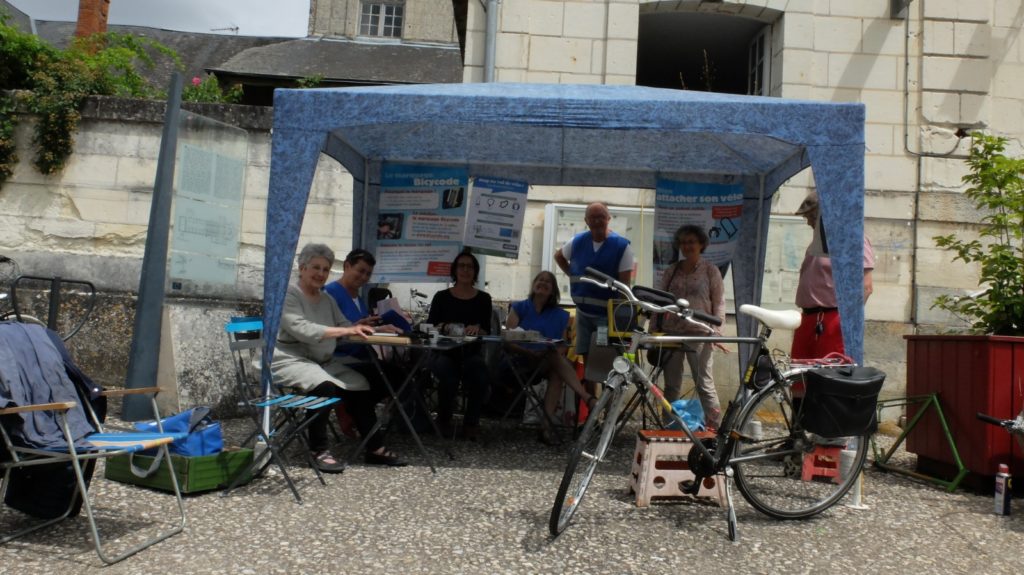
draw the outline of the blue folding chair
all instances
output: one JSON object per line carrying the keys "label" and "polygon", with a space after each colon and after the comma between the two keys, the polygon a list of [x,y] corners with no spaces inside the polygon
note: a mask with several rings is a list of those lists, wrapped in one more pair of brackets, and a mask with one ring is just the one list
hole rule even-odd
{"label": "blue folding chair", "polygon": [[224,492],[225,496],[245,478],[262,474],[272,462],[276,464],[297,502],[302,503],[301,497],[287,470],[285,452],[289,445],[297,439],[301,444],[307,461],[322,485],[327,484],[313,459],[304,432],[312,420],[312,412],[333,407],[342,400],[335,397],[320,397],[283,392],[275,386],[263,391],[259,376],[260,354],[263,343],[262,334],[263,324],[260,317],[233,317],[225,326],[235,370],[239,392],[257,428],[243,441],[243,445],[254,444],[254,458],[248,469],[238,475]]}

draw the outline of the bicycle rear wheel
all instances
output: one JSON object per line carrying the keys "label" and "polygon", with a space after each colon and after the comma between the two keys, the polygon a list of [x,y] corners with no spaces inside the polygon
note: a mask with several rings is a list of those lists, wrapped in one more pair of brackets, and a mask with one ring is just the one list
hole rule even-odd
{"label": "bicycle rear wheel", "polygon": [[21,314],[20,319],[15,312],[11,311],[0,315],[0,321],[20,321],[21,323],[34,324],[45,327],[48,325],[41,320],[33,316],[25,314]]}
{"label": "bicycle rear wheel", "polygon": [[602,461],[617,430],[616,420],[625,382],[606,388],[591,411],[581,433],[573,447],[551,511],[549,526],[550,533],[556,537],[565,530],[579,506],[600,461]]}
{"label": "bicycle rear wheel", "polygon": [[[795,423],[792,385],[803,380],[797,375],[771,384],[770,388],[746,407],[740,417],[738,429],[748,431],[760,424],[760,437],[740,440],[734,446],[731,465],[734,469],[737,488],[747,501],[758,510],[776,519],[800,519],[813,516],[831,507],[855,484],[866,458],[869,436],[834,438],[824,438],[804,432]],[[831,465],[834,456],[841,458],[852,457],[852,464],[845,473],[837,471],[835,476],[823,476],[812,472],[807,480],[802,479],[805,458],[827,456]],[[848,453],[842,456],[830,449],[828,453],[820,448],[844,448]],[[834,461],[835,467],[841,468],[840,461]]]}

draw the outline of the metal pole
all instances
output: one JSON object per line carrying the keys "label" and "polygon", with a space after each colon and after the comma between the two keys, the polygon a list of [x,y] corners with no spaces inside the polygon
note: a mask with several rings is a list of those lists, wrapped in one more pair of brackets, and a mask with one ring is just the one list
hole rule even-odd
{"label": "metal pole", "polygon": [[[180,113],[182,78],[176,71],[172,76],[169,87],[164,126],[159,154],[140,282],[126,382],[127,389],[156,385],[161,334],[162,310],[165,293],[166,271],[176,147]],[[122,418],[126,421],[135,421],[154,418],[149,398],[138,396],[126,396],[122,407]]]}

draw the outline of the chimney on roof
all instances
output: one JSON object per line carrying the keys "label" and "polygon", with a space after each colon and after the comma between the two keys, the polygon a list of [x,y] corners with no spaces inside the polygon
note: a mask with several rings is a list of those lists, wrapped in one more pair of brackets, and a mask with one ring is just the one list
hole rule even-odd
{"label": "chimney on roof", "polygon": [[110,0],[79,0],[79,10],[75,37],[87,37],[99,33],[105,33],[107,30],[107,23]]}

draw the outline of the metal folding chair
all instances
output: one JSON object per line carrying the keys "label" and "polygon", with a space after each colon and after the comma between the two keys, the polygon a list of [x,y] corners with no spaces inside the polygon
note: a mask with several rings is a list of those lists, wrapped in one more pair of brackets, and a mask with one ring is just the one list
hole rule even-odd
{"label": "metal folding chair", "polygon": [[[0,537],[0,545],[61,521],[76,514],[79,500],[85,512],[96,552],[104,563],[113,564],[182,531],[186,521],[184,506],[167,445],[188,434],[181,433],[151,433],[105,430],[89,403],[79,403],[77,394],[68,381],[51,371],[43,361],[49,353],[57,354],[57,349],[44,347],[49,338],[40,325],[12,324],[0,338],[5,349],[16,338],[36,354],[5,353],[2,360],[15,365],[6,375],[17,374],[5,379],[10,385],[0,399],[0,437],[3,443],[0,453],[0,500],[5,499],[14,471],[45,465],[60,469],[70,464],[75,476],[75,491],[66,510],[58,517],[35,521],[11,534]],[[180,517],[169,529],[161,530],[144,541],[119,552],[110,553],[105,546],[96,522],[93,499],[83,468],[89,463],[101,459],[140,451],[157,448],[168,468]],[[107,397],[149,393],[152,412],[160,419],[155,397],[159,388],[149,388],[103,391]],[[10,333],[18,329],[24,330],[24,334]],[[155,492],[139,489],[155,496]]]}
{"label": "metal folding chair", "polygon": [[312,420],[313,412],[333,407],[342,400],[335,397],[324,397],[287,393],[273,386],[267,390],[262,390],[259,377],[260,353],[263,342],[262,335],[263,323],[259,317],[235,317],[225,325],[239,392],[255,425],[254,431],[243,441],[243,445],[254,445],[254,458],[249,467],[234,478],[222,495],[226,495],[250,475],[260,475],[272,463],[276,464],[297,502],[302,504],[302,499],[287,469],[285,453],[287,448],[296,440],[300,442],[307,462],[314,471],[321,485],[327,484],[313,459],[304,432]]}

